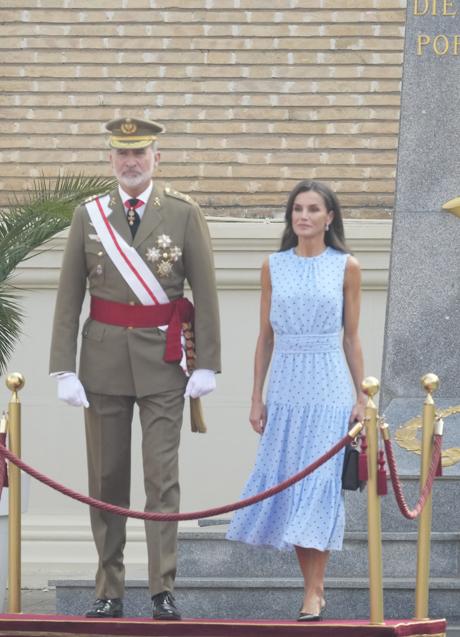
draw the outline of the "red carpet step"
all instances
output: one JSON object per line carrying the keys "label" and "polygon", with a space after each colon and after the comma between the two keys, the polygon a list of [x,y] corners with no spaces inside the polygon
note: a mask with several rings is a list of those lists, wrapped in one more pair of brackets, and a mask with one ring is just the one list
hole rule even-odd
{"label": "red carpet step", "polygon": [[363,620],[331,620],[312,623],[302,623],[289,621],[221,620],[188,619],[180,622],[161,622],[143,618],[131,618],[98,620],[67,616],[5,614],[0,616],[0,637],[68,637],[74,635],[80,637],[242,637],[418,637],[426,636],[445,637],[446,623],[445,619],[431,620],[390,620],[383,625],[372,626]]}

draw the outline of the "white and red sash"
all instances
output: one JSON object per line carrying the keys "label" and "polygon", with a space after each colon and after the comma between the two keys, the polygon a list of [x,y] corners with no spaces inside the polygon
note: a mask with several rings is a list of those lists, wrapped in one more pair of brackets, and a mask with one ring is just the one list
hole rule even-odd
{"label": "white and red sash", "polygon": [[123,278],[143,305],[152,305],[169,303],[169,298],[159,282],[135,248],[129,245],[113,227],[108,220],[111,211],[108,205],[110,195],[94,199],[86,204],[87,211],[98,236],[109,257]]}
{"label": "white and red sash", "polygon": [[[134,247],[129,245],[113,227],[109,222],[108,218],[112,212],[108,205],[110,194],[100,198],[96,198],[86,204],[86,209],[98,236],[109,257],[125,281],[143,305],[157,305],[170,303],[168,296],[157,279]],[[182,345],[182,354],[180,365],[184,371],[188,375],[185,350],[185,340],[183,334],[180,338]],[[167,330],[168,325],[161,325],[158,329]]]}

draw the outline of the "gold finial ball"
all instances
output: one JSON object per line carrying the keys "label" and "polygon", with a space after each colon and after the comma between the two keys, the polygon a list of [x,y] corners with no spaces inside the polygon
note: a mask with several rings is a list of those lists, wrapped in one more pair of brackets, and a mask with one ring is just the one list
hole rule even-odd
{"label": "gold finial ball", "polygon": [[372,398],[379,391],[380,385],[379,380],[374,377],[370,376],[365,378],[362,382],[361,387],[364,393],[368,396]]}
{"label": "gold finial ball", "polygon": [[15,372],[8,375],[6,381],[6,385],[10,391],[18,391],[24,387],[25,381],[24,377],[21,373]]}
{"label": "gold finial ball", "polygon": [[436,374],[432,373],[428,373],[421,377],[421,383],[425,391],[430,394],[437,390],[439,387],[440,382],[439,378]]}

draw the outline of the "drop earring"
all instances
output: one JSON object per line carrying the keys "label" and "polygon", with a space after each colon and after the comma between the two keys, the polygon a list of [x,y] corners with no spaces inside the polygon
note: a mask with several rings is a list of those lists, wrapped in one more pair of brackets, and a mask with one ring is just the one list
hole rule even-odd
{"label": "drop earring", "polygon": [[328,232],[329,230],[329,224],[328,222],[325,226],[325,231]]}

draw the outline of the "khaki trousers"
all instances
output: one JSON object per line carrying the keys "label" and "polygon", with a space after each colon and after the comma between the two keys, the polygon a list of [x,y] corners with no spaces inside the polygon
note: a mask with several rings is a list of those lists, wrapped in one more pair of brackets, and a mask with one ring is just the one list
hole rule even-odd
{"label": "khaki trousers", "polygon": [[[129,509],[130,501],[131,432],[134,404],[138,404],[142,433],[142,452],[146,500],[145,511],[175,512],[179,510],[178,454],[184,402],[183,393],[182,388],[160,394],[141,398],[130,396],[113,396],[87,393],[90,406],[85,412],[89,488],[91,497]],[[125,573],[123,561],[123,553],[126,540],[126,518],[91,507],[90,514],[93,535],[99,558],[96,580],[96,598],[123,598]],[[173,590],[176,571],[177,523],[145,521],[148,556],[148,568],[149,586],[151,595],[167,590]]]}

